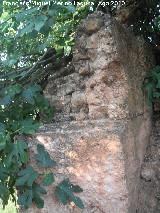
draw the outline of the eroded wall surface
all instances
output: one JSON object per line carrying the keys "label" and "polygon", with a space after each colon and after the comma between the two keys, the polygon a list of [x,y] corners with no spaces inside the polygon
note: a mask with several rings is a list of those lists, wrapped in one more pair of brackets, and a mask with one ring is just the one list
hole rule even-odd
{"label": "eroded wall surface", "polygon": [[160,117],[159,113],[155,113],[154,117],[153,118],[153,124],[152,133],[150,138],[150,142],[147,148],[147,151],[145,155],[143,164],[142,165],[141,173],[141,177],[139,189],[139,197],[138,199],[139,201],[137,213],[156,213],[160,212],[160,159],[160,131],[159,133],[160,125]]}
{"label": "eroded wall surface", "polygon": [[[139,182],[140,169],[151,130],[151,115],[147,108],[146,102],[142,88],[142,83],[146,74],[153,64],[153,58],[148,48],[142,39],[134,37],[129,29],[125,29],[113,19],[107,15],[98,12],[88,16],[79,27],[76,37],[76,43],[73,55],[73,64],[75,68],[74,72],[70,74],[56,79],[51,76],[45,91],[46,96],[55,108],[55,115],[53,119],[53,123],[43,126],[40,130],[30,142],[31,151],[36,152],[35,147],[35,143],[42,143],[59,165],[53,169],[54,174],[58,172],[57,179],[59,182],[64,177],[69,177],[75,183],[81,186],[85,191],[79,195],[85,203],[85,209],[81,210],[74,206],[72,202],[69,206],[63,206],[56,201],[53,195],[53,187],[47,187],[48,195],[44,197],[45,201],[45,207],[41,210],[37,210],[34,206],[27,211],[30,213],[51,213],[77,213],[81,212],[86,213],[136,213]],[[30,161],[34,166],[34,160]]]}

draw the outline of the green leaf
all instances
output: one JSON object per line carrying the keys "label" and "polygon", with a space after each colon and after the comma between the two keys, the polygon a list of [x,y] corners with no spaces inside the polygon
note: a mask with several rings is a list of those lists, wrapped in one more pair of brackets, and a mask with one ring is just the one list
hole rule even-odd
{"label": "green leaf", "polygon": [[146,84],[145,87],[145,88],[147,92],[147,101],[149,106],[153,105],[152,104],[153,98],[153,87],[154,89],[152,82],[151,84],[150,82]]}
{"label": "green leaf", "polygon": [[19,94],[21,91],[21,86],[18,84],[14,84],[16,85],[8,86],[9,87],[5,88],[4,95],[0,101],[0,105],[2,105],[6,106],[12,103],[13,100],[15,95]]}
{"label": "green leaf", "polygon": [[[34,39],[37,38],[38,34],[38,32],[34,29],[33,28],[32,32],[31,32],[27,34],[30,39]],[[44,49],[43,48],[43,50],[44,50]]]}
{"label": "green leaf", "polygon": [[14,155],[16,155],[14,148],[14,145],[11,143],[9,143],[7,147],[6,145],[5,151],[6,157],[4,160],[4,164],[5,162],[6,167],[10,167],[13,162]]}
{"label": "green leaf", "polygon": [[21,127],[20,132],[20,133],[25,134],[34,134],[38,129],[40,125],[39,123],[35,123],[32,119],[27,119],[20,122]]}
{"label": "green leaf", "polygon": [[47,193],[45,189],[40,186],[38,185],[40,184],[34,183],[33,182],[33,186],[29,188],[24,189],[26,190],[20,189],[23,190],[23,191],[18,194],[18,204],[23,207],[27,208],[31,206],[32,202],[34,202],[38,208],[43,208],[44,204],[44,202],[42,198],[41,197],[42,194],[46,194]]}
{"label": "green leaf", "polygon": [[43,145],[39,144],[38,143],[37,148],[38,154],[35,155],[35,158],[37,162],[38,166],[43,167],[52,167],[56,165],[56,162],[55,161],[51,159],[49,154],[45,149]]}
{"label": "green leaf", "polygon": [[6,185],[2,182],[0,182],[0,198],[2,199],[3,203],[3,205],[6,205],[8,202],[9,197],[10,193]]}
{"label": "green leaf", "polygon": [[70,186],[71,186],[72,191],[76,193],[80,193],[84,191],[83,190],[79,185],[75,185],[71,184]]}
{"label": "green leaf", "polygon": [[40,34],[41,33],[46,37],[47,37],[50,31],[50,27],[48,25],[44,25],[40,30]]}
{"label": "green leaf", "polygon": [[44,202],[42,198],[41,199],[41,194],[46,194],[47,193],[45,189],[40,186],[39,184],[35,183],[33,185],[33,202],[36,204],[37,208],[43,208],[44,206]]}
{"label": "green leaf", "polygon": [[28,152],[27,153],[28,148],[28,144],[27,146],[26,142],[22,141],[17,141],[15,145],[14,143],[15,149],[15,150],[17,158],[20,158],[20,161],[23,163],[27,163],[29,159]]}
{"label": "green leaf", "polygon": [[53,26],[54,22],[55,23],[53,18],[49,18],[46,22],[45,25],[46,23],[49,27]]}
{"label": "green leaf", "polygon": [[12,103],[12,97],[8,95],[4,96],[0,101],[0,105],[2,105],[6,106]]}
{"label": "green leaf", "polygon": [[32,22],[28,23],[23,29],[19,30],[19,31],[17,35],[17,37],[20,36],[21,37],[25,35],[27,33],[29,33],[33,31],[34,27],[34,23]]}
{"label": "green leaf", "polygon": [[160,86],[160,75],[159,78],[157,80],[156,88],[158,88],[159,90]]}
{"label": "green leaf", "polygon": [[28,152],[28,148],[27,144],[23,141],[17,141],[13,144],[8,144],[8,146],[6,150],[6,153],[7,155],[5,159],[5,162],[8,167],[14,162],[15,162],[21,165],[21,164],[29,162],[28,161],[29,157]]}
{"label": "green leaf", "polygon": [[34,194],[37,193],[43,194],[47,194],[46,190],[38,184],[36,183],[34,183],[33,186]]}
{"label": "green leaf", "polygon": [[20,84],[14,84],[14,85],[7,87],[5,91],[5,94],[10,96],[13,97],[17,94],[19,94],[21,92],[21,88],[22,89]]}
{"label": "green leaf", "polygon": [[68,194],[64,192],[64,190],[57,186],[55,190],[55,195],[58,200],[64,205],[66,205],[68,203],[69,199],[68,195],[66,195]]}
{"label": "green leaf", "polygon": [[32,186],[33,182],[37,179],[38,175],[38,173],[30,166],[29,166],[25,169],[21,170],[18,174],[19,177],[16,181],[16,186],[24,186],[22,185]]}
{"label": "green leaf", "polygon": [[23,91],[22,94],[23,99],[27,102],[31,104],[33,104],[36,102],[34,100],[37,95],[37,93],[41,92],[41,87],[38,85],[32,85],[30,86]]}
{"label": "green leaf", "polygon": [[17,62],[17,59],[8,59],[10,58],[7,59],[3,61],[2,62],[3,65],[11,67]]}
{"label": "green leaf", "polygon": [[8,172],[7,168],[5,168],[1,163],[0,165],[0,180],[2,181],[3,180],[4,181],[8,176]]}
{"label": "green leaf", "polygon": [[75,203],[75,205],[81,209],[84,209],[84,205],[82,200],[78,197],[77,196],[73,196],[69,198]]}
{"label": "green leaf", "polygon": [[3,1],[4,0],[0,1],[0,17],[2,15],[3,11]]}
{"label": "green leaf", "polygon": [[37,12],[37,7],[33,7],[33,8],[22,10],[19,14],[18,12],[15,16],[17,21],[22,22],[20,21],[26,20],[27,17],[31,18],[30,17],[30,15],[35,14],[33,13]]}
{"label": "green leaf", "polygon": [[37,194],[36,193],[33,200],[37,207],[38,208],[40,209],[44,207],[44,200]]}
{"label": "green leaf", "polygon": [[72,13],[75,13],[76,9],[77,8],[73,5],[70,5],[66,6],[67,10]]}
{"label": "green leaf", "polygon": [[44,175],[43,184],[46,186],[50,185],[55,181],[53,173],[49,173]]}
{"label": "green leaf", "polygon": [[32,204],[33,194],[31,189],[26,189],[23,193],[19,193],[18,196],[18,198],[17,203],[21,206],[27,208]]}
{"label": "green leaf", "polygon": [[6,145],[10,140],[10,139],[9,135],[7,135],[4,133],[0,133],[0,150],[3,150],[6,146]]}
{"label": "green leaf", "polygon": [[55,9],[51,9],[48,11],[48,15],[52,17],[53,19],[53,16],[57,15],[56,14],[56,10]]}
{"label": "green leaf", "polygon": [[6,128],[5,126],[6,125],[0,122],[0,133],[4,133]]}
{"label": "green leaf", "polygon": [[56,187],[55,194],[55,195],[59,201],[61,201],[64,205],[68,204],[66,203],[72,201],[76,204],[75,205],[82,209],[84,208],[84,205],[81,199],[73,194],[74,191],[78,191],[79,192],[83,190],[79,187],[79,186],[71,184],[69,180],[70,179],[66,179],[59,183],[60,184]]}
{"label": "green leaf", "polygon": [[33,19],[35,26],[35,30],[39,32],[42,27],[44,26],[47,19],[47,16],[43,15],[39,15],[41,16],[36,16],[34,20]]}
{"label": "green leaf", "polygon": [[160,92],[154,92],[153,95],[153,97],[158,98],[160,98]]}

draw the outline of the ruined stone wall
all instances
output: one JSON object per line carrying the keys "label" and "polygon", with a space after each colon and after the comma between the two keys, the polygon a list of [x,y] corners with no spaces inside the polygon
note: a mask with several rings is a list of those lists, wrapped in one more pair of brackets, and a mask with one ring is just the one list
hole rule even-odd
{"label": "ruined stone wall", "polygon": [[141,165],[151,129],[150,113],[147,109],[144,95],[142,89],[142,83],[146,74],[153,64],[153,58],[143,40],[135,37],[128,29],[125,29],[113,19],[99,12],[91,15],[79,26],[76,37],[76,43],[73,55],[73,64],[76,70],[71,74],[53,80],[52,75],[45,91],[46,96],[55,108],[55,114],[52,124],[48,124],[41,128],[40,130],[30,142],[31,149],[35,152],[35,143],[43,143],[52,156],[57,160],[59,166],[56,169],[60,181],[62,174],[81,186],[85,191],[80,195],[85,205],[85,210],[80,210],[73,205],[63,206],[55,201],[53,195],[53,191],[50,186],[47,189],[49,193],[45,198],[45,206],[43,210],[37,210],[33,207],[27,211],[30,213],[34,212],[73,213],[81,212],[86,213],[136,213],[140,170]]}
{"label": "ruined stone wall", "polygon": [[160,130],[160,114],[158,113],[154,114],[153,123],[152,133],[150,138],[150,142],[147,148],[147,149],[141,171],[141,177],[139,189],[138,200],[139,200],[138,204],[138,208],[137,212],[140,213],[159,213],[160,211]]}
{"label": "ruined stone wall", "polygon": [[63,120],[83,120],[87,119],[114,118],[124,118],[134,116],[137,114],[143,114],[144,110],[144,98],[141,88],[143,80],[152,62],[152,58],[151,54],[146,53],[147,51],[144,41],[136,38],[115,21],[110,19],[107,15],[98,17],[94,16],[87,19],[79,28],[76,38],[76,44],[73,56],[73,63],[75,67],[75,72],[72,74],[52,81],[52,76],[46,90],[46,96],[57,110],[56,115],[54,119],[58,121]]}

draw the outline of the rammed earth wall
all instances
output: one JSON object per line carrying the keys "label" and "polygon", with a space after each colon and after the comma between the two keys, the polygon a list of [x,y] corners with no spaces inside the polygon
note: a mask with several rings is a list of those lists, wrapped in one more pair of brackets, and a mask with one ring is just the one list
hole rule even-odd
{"label": "rammed earth wall", "polygon": [[45,91],[46,96],[54,107],[56,111],[52,124],[44,125],[30,142],[31,150],[35,153],[35,143],[42,143],[59,165],[52,171],[58,173],[57,178],[58,182],[64,177],[69,177],[75,183],[81,186],[85,191],[79,195],[85,203],[85,210],[80,210],[72,204],[65,206],[58,203],[53,196],[53,187],[49,186],[47,189],[49,194],[44,197],[45,203],[45,207],[41,210],[37,210],[34,206],[27,211],[30,213],[77,213],[81,212],[86,213],[136,213],[139,182],[140,170],[145,151],[149,138],[151,130],[151,114],[148,110],[142,88],[142,83],[146,74],[153,64],[153,58],[143,40],[135,37],[129,30],[124,28],[109,16],[98,12],[88,16],[79,27],[77,31],[76,40],[73,56],[73,63],[75,70],[73,73],[53,80],[52,75]]}

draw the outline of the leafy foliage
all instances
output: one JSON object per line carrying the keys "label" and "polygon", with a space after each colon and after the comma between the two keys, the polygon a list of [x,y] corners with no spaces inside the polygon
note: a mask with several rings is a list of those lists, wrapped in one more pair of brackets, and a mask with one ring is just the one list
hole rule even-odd
{"label": "leafy foliage", "polygon": [[[0,125],[0,197],[3,202],[3,206],[7,205],[10,195],[11,195],[13,200],[16,200],[15,195],[15,191],[18,187],[18,204],[23,206],[27,208],[34,202],[38,208],[43,208],[44,202],[40,195],[46,193],[44,189],[37,183],[36,183],[41,174],[34,170],[31,166],[27,166],[29,159],[29,150],[27,142],[23,139],[25,135],[27,136],[35,133],[38,129],[41,124],[37,117],[38,113],[50,112],[50,108],[47,100],[43,96],[41,86],[34,84],[27,85],[23,87],[19,84],[14,84],[4,88],[1,94],[0,117],[1,122]],[[37,146],[37,154],[35,154],[35,158],[39,167],[47,168],[55,166],[56,162],[52,159],[49,154],[45,149],[43,145],[39,144]],[[54,177],[52,173],[47,173],[49,174],[45,174],[42,183],[43,185],[48,186],[54,182]]]}
{"label": "leafy foliage", "polygon": [[23,4],[15,0],[16,4],[12,5],[2,0],[1,2],[0,17],[1,21],[0,30],[0,43],[1,49],[0,53],[3,57],[1,64],[4,71],[8,70],[8,71],[22,67],[24,65],[32,65],[42,53],[44,53],[45,48],[54,47],[58,53],[62,52],[66,54],[69,54],[74,43],[74,38],[75,30],[81,19],[85,17],[89,12],[93,12],[97,7],[101,6],[104,12],[107,6],[109,10],[113,15],[116,13],[117,8],[132,8],[133,14],[130,25],[133,25],[134,31],[137,33],[141,34],[150,42],[157,44],[159,37],[160,21],[159,4],[159,0],[131,0],[117,1],[107,0],[101,1],[95,0],[91,3],[95,5],[92,7],[89,0],[75,1],[76,2],[62,0],[57,3],[53,1],[45,0],[46,5],[43,0],[30,1],[28,4],[27,1],[22,1]]}
{"label": "leafy foliage", "polygon": [[37,147],[38,155],[37,153],[35,157],[38,165],[38,166],[43,167],[52,167],[56,165],[56,162],[50,158],[50,157],[47,151],[45,151],[44,146],[40,144],[38,144]]}
{"label": "leafy foliage", "polygon": [[60,0],[61,4],[57,4],[53,1],[50,2],[46,0],[46,4],[44,6],[44,0],[37,0],[23,5],[18,2],[14,7],[13,5],[4,3],[1,7],[1,12],[3,7],[3,13],[1,13],[0,38],[0,43],[1,49],[0,54],[3,56],[1,62],[2,67],[5,72],[10,71],[16,68],[21,68],[24,64],[28,66],[32,65],[44,52],[46,48],[54,47],[58,53],[70,54],[71,48],[74,43],[74,32],[77,25],[81,19],[87,15],[88,11],[88,6],[82,2],[80,6],[75,7],[72,3],[68,1],[68,6],[65,0]]}
{"label": "leafy foliage", "polygon": [[55,181],[53,173],[48,173],[44,175],[43,184],[43,185],[47,186],[50,185]]}
{"label": "leafy foliage", "polygon": [[159,36],[160,28],[160,4],[159,0],[119,0],[115,1],[109,0],[104,0],[100,5],[99,2],[101,1],[95,0],[95,7],[101,7],[102,12],[108,12],[115,16],[117,15],[121,16],[121,18],[125,20],[125,24],[127,24],[133,30],[135,34],[142,35],[147,42],[151,44],[155,47],[159,47],[160,43],[160,34]]}
{"label": "leafy foliage", "polygon": [[22,185],[32,186],[34,181],[37,179],[38,175],[39,174],[35,171],[34,170],[31,166],[28,166],[28,167],[22,170],[18,173],[19,178],[16,180],[16,186],[24,186]]}
{"label": "leafy foliage", "polygon": [[82,209],[84,208],[84,206],[82,200],[78,197],[73,194],[74,192],[77,193],[84,191],[79,187],[79,186],[71,184],[69,180],[70,179],[66,179],[64,180],[56,187],[55,194],[58,200],[60,200],[65,206],[68,202],[69,201],[73,201],[76,205],[77,206]]}
{"label": "leafy foliage", "polygon": [[41,195],[48,193],[46,191],[46,190],[36,183],[33,183],[32,187],[24,189],[19,196],[18,201],[18,203],[19,205],[24,207],[27,208],[33,203],[31,202],[34,202],[38,208],[43,208],[44,204],[44,202],[42,198],[41,199]]}
{"label": "leafy foliage", "polygon": [[[0,170],[0,187],[1,185],[0,195],[4,206],[7,205],[10,194],[15,201],[15,185],[22,185],[21,181],[29,181],[30,185],[31,185],[33,177],[31,175],[31,179],[28,179],[29,177],[27,173],[30,171],[26,171],[26,177],[25,175],[21,178],[17,177],[22,174],[21,168],[25,167],[29,160],[28,146],[26,142],[20,139],[23,134],[33,134],[39,127],[39,122],[35,120],[35,118],[39,110],[38,106],[32,105],[34,104],[28,102],[22,98],[23,91],[25,91],[26,87],[23,88],[20,84],[15,84],[5,87],[1,93],[0,118],[1,121],[0,126]],[[40,91],[35,90],[34,92],[35,98],[35,102],[40,93]],[[27,88],[30,86],[28,84]],[[22,179],[25,177],[27,179]]]}
{"label": "leafy foliage", "polygon": [[[75,28],[79,22],[87,13],[87,6],[83,5],[76,8],[73,4],[65,5],[65,1],[62,1],[63,4],[56,4],[52,1],[48,4],[42,4],[42,0],[33,1],[27,4],[27,1],[21,1],[23,4],[19,1],[13,0],[12,4],[8,1],[0,1],[0,44],[1,48],[0,53],[0,64],[1,68],[0,75],[0,87],[1,91],[0,96],[0,197],[3,203],[3,206],[7,205],[10,195],[16,203],[15,192],[18,188],[18,204],[27,208],[34,202],[38,208],[43,208],[44,202],[41,196],[47,192],[36,181],[41,175],[30,166],[28,166],[29,160],[29,147],[25,137],[34,134],[41,125],[41,121],[46,122],[53,116],[53,111],[50,107],[48,102],[43,95],[43,83],[52,71],[48,65],[58,62],[63,54],[70,54],[73,44],[73,40]],[[42,145],[38,144],[35,158],[39,167],[48,168],[54,167],[56,163]],[[54,176],[51,172],[43,175],[43,179],[41,184],[47,186],[54,183]],[[55,50],[57,51],[50,51],[50,49]]]}
{"label": "leafy foliage", "polygon": [[147,93],[147,99],[149,106],[152,106],[152,103],[156,101],[160,98],[160,66],[157,66],[150,71],[144,82],[144,87]]}

